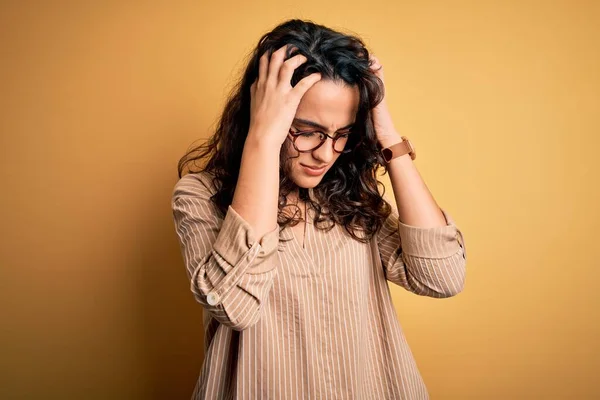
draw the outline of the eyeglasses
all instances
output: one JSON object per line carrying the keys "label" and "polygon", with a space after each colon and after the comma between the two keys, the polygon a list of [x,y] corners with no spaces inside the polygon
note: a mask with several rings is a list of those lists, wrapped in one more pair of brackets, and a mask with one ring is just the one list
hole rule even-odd
{"label": "eyeglasses", "polygon": [[291,127],[289,133],[293,145],[296,150],[302,153],[311,152],[322,146],[328,138],[331,138],[333,142],[333,150],[338,153],[345,154],[354,150],[360,142],[351,138],[351,133],[344,133],[333,137],[321,131],[296,131],[295,133]]}

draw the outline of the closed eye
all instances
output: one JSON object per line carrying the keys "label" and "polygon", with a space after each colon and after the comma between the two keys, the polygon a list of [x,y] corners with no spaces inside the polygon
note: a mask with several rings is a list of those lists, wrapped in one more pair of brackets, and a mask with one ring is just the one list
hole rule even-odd
{"label": "closed eye", "polygon": [[309,137],[315,134],[321,134],[323,133],[317,130],[302,130],[295,128],[293,128],[289,131],[295,136],[302,136]]}
{"label": "closed eye", "polygon": [[[319,134],[322,137],[326,135],[324,132],[316,130],[309,130],[305,131],[299,130],[296,129],[294,133],[293,130],[291,133],[296,136],[311,137],[315,134]],[[348,138],[352,132],[348,130],[348,132],[339,133],[334,137],[343,137]]]}
{"label": "closed eye", "polygon": [[317,131],[304,131],[302,132],[296,132],[297,137],[298,136],[307,137],[312,137],[318,134],[322,137],[322,133]]}

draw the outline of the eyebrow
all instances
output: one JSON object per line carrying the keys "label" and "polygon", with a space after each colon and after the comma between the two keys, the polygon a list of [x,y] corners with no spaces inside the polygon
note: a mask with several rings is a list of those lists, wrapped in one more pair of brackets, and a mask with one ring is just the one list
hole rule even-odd
{"label": "eyebrow", "polygon": [[[327,128],[326,127],[317,123],[312,121],[299,118],[294,118],[293,122],[296,123],[321,129],[326,132]],[[344,127],[338,129],[337,131],[340,131],[345,130],[351,128],[355,125],[355,122],[352,123]]]}

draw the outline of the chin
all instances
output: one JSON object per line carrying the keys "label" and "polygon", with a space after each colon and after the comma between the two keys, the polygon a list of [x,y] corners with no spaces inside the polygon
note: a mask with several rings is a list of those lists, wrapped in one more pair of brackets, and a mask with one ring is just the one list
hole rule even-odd
{"label": "chin", "polygon": [[322,180],[324,176],[317,176],[313,177],[307,176],[295,176],[291,178],[298,187],[307,189],[316,187]]}

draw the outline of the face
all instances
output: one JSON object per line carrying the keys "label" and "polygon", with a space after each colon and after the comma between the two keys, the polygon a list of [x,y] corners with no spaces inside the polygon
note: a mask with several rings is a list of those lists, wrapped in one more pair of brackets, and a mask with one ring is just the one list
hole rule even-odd
{"label": "face", "polygon": [[[333,137],[347,133],[354,122],[358,108],[359,100],[358,88],[346,85],[342,82],[336,82],[329,80],[321,80],[311,87],[304,95],[299,105],[292,127],[292,131],[318,131],[323,132]],[[318,149],[311,152],[300,153],[292,146],[291,141],[287,140],[289,153],[291,157],[290,178],[301,188],[312,188],[318,185],[327,171],[333,166],[340,154],[334,151],[331,137],[327,139]]]}

